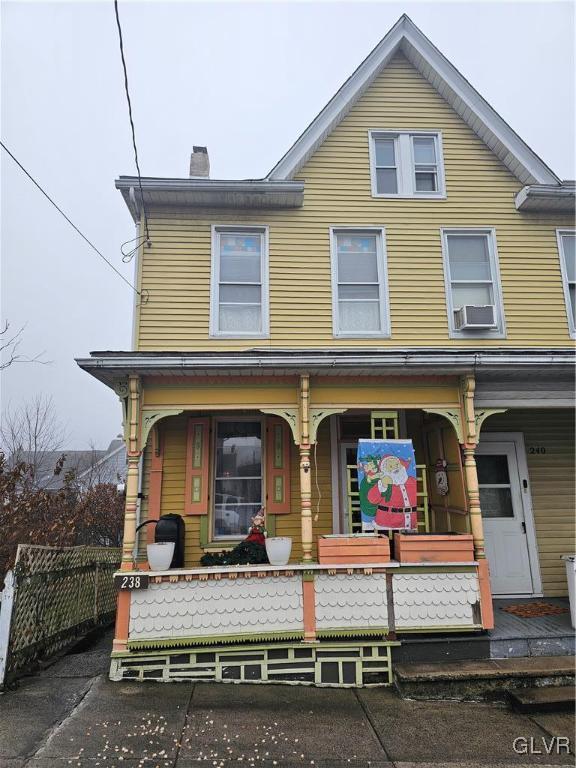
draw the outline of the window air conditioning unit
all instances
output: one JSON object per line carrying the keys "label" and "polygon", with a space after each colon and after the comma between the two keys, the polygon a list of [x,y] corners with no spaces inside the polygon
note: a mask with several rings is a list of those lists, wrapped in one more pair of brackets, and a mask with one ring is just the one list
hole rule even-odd
{"label": "window air conditioning unit", "polygon": [[462,330],[487,329],[496,327],[495,314],[495,309],[494,305],[465,305],[455,311],[455,326],[457,330]]}

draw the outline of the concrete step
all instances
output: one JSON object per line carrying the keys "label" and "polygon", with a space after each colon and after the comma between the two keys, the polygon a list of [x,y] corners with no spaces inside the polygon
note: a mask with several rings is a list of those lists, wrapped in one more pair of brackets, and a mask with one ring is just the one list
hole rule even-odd
{"label": "concrete step", "polygon": [[510,690],[534,687],[559,686],[568,686],[574,683],[574,656],[539,656],[538,657],[495,659],[433,663],[396,664],[393,669],[397,689],[402,697],[418,699],[450,699],[469,700],[488,699],[506,701]]}
{"label": "concrete step", "polygon": [[569,685],[565,686],[535,687],[513,690],[508,691],[511,705],[514,710],[520,713],[547,712],[573,711],[576,704],[576,691],[574,685]]}

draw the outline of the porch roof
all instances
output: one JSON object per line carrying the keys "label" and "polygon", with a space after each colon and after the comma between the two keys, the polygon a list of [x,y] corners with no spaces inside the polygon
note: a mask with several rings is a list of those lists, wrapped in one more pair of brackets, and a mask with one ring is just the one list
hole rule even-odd
{"label": "porch roof", "polygon": [[306,373],[328,375],[411,375],[434,374],[439,375],[473,373],[479,378],[505,374],[538,374],[548,376],[573,373],[576,356],[574,350],[567,348],[533,349],[519,348],[496,348],[482,351],[471,349],[435,350],[428,348],[410,348],[394,349],[376,348],[367,350],[330,348],[305,350],[297,349],[252,348],[247,350],[219,352],[158,352],[96,351],[90,353],[90,358],[76,358],[78,366],[111,387],[115,379],[131,374],[146,376],[176,376],[279,375]]}

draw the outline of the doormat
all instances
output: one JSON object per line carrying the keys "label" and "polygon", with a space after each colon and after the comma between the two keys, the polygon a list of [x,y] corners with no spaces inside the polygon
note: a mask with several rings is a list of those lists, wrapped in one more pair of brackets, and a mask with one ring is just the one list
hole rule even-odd
{"label": "doormat", "polygon": [[502,607],[501,610],[522,618],[533,618],[543,616],[558,615],[568,613],[569,609],[564,607],[542,602],[532,602],[534,603],[516,604]]}

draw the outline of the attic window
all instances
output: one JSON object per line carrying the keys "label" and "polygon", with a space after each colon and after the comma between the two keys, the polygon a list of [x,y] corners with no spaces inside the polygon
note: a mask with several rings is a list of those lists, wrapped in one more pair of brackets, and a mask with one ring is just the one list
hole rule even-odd
{"label": "attic window", "polygon": [[440,132],[418,131],[370,131],[370,150],[372,193],[373,197],[400,198],[445,198],[445,193],[441,136]]}

